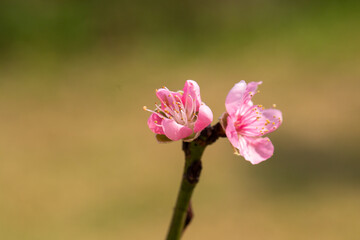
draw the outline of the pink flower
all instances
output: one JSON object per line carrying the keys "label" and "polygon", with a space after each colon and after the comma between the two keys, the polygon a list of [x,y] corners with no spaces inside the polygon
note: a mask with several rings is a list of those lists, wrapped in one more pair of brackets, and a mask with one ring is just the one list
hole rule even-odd
{"label": "pink flower", "polygon": [[184,87],[183,91],[173,92],[164,87],[156,90],[156,94],[161,103],[159,105],[155,103],[156,107],[154,111],[148,110],[145,106],[144,109],[153,113],[148,120],[148,125],[151,131],[160,135],[164,135],[171,140],[175,141],[177,140],[184,139],[184,141],[191,141],[198,137],[201,131],[213,121],[213,115],[211,109],[201,101],[200,93],[200,89],[197,83],[192,80],[187,80]]}
{"label": "pink flower", "polygon": [[274,147],[269,138],[262,138],[261,136],[274,131],[282,124],[282,115],[281,111],[272,108],[270,109],[266,109],[261,105],[253,105],[251,99],[257,91],[257,86],[263,82],[251,82],[248,84],[242,80],[233,87],[228,94],[225,103],[227,112],[223,116],[223,120],[222,124],[225,129],[226,135],[235,149],[235,153],[236,153],[242,156],[253,164],[259,163],[271,157],[274,151]]}

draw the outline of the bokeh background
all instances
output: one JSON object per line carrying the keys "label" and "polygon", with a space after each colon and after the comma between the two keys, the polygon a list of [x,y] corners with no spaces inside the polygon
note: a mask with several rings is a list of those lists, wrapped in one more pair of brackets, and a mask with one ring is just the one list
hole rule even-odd
{"label": "bokeh background", "polygon": [[2,0],[0,6],[0,239],[12,240],[113,239],[164,239],[166,234],[180,182],[183,160],[180,142],[158,144],[146,124],[149,113],[142,110],[143,104],[151,108],[155,100],[155,89],[164,85],[173,90],[181,89],[186,79],[195,79],[201,87],[202,98],[213,110],[215,123],[224,110],[224,101],[228,91],[237,81],[264,81],[254,102],[269,107],[274,103],[283,111],[284,124],[270,136],[275,146],[275,155],[269,160],[255,166],[234,154],[226,138],[207,148],[203,158],[203,172],[193,197],[195,217],[182,239],[358,239],[360,232],[360,142],[360,96],[360,5],[358,1],[284,1],[280,0],[232,1],[144,1],[82,1]]}

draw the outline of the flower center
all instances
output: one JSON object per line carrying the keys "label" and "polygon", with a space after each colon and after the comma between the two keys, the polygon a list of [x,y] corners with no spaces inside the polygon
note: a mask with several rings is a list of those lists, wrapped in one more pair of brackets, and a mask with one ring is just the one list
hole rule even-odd
{"label": "flower center", "polygon": [[[151,110],[144,106],[143,109],[158,115],[162,119],[166,118],[175,120],[178,124],[185,125],[193,129],[195,122],[197,118],[197,114],[196,110],[197,108],[196,103],[196,99],[194,99],[189,95],[185,98],[185,102],[184,104],[179,95],[173,94],[168,94],[166,99],[160,99],[161,104],[155,103],[155,110]],[[157,125],[160,126],[162,125]]]}

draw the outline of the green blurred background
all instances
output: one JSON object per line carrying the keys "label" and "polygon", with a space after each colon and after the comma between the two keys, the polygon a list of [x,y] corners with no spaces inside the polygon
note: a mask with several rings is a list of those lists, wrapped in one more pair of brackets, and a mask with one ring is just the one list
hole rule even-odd
{"label": "green blurred background", "polygon": [[149,114],[141,109],[144,104],[151,108],[155,99],[155,89],[164,85],[173,90],[181,89],[186,79],[195,79],[201,87],[202,98],[213,110],[215,123],[224,110],[224,100],[231,87],[240,80],[264,82],[254,102],[269,107],[274,103],[283,111],[284,122],[279,130],[269,135],[275,146],[275,154],[270,160],[255,166],[234,154],[226,138],[207,149],[204,155],[202,176],[193,196],[194,220],[186,231],[183,239],[358,239],[360,232],[360,159],[359,142],[360,102],[358,93],[360,89],[360,4],[355,1],[283,1],[279,0],[233,1],[144,1],[82,1],[2,0],[0,7],[0,239],[12,240],[113,239],[164,239],[178,190],[183,163],[182,143],[158,144],[146,124]]}

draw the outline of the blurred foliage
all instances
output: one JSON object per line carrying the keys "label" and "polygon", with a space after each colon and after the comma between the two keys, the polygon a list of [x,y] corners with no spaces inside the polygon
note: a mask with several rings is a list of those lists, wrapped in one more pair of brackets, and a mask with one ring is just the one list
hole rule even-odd
{"label": "blurred foliage", "polygon": [[[278,0],[266,1],[262,0],[252,1],[170,1],[95,1],[51,1],[31,0],[27,1],[15,0],[6,0],[0,2],[0,26],[1,32],[0,49],[7,52],[20,51],[24,48],[34,48],[38,50],[53,50],[68,53],[84,51],[101,46],[112,48],[127,48],[131,46],[145,45],[164,49],[169,48],[190,54],[212,50],[223,51],[231,51],[235,48],[245,48],[255,40],[262,39],[272,39],[276,37],[287,39],[289,34],[301,41],[307,41],[308,49],[302,49],[310,52],[324,45],[323,37],[327,38],[326,44],[335,44],[342,37],[332,31],[339,27],[339,19],[350,24],[343,30],[346,35],[350,29],[352,34],[360,35],[354,31],[359,23],[358,13],[360,9],[358,2],[340,1],[284,1]],[[310,27],[311,34],[300,31],[305,27]]]}

